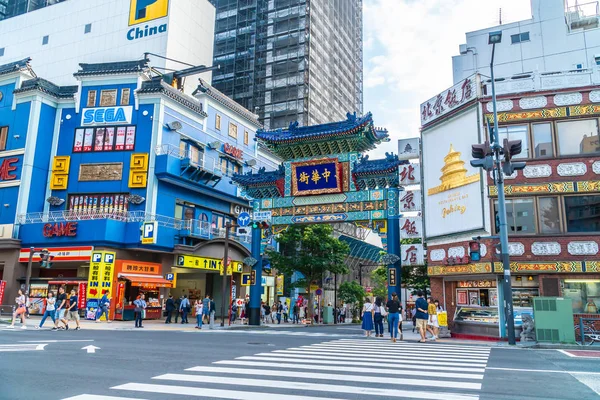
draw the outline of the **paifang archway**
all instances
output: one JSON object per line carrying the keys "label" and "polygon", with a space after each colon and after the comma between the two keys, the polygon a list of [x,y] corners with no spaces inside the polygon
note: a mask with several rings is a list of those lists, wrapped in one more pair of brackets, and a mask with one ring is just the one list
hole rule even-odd
{"label": "paifang archway", "polygon": [[[296,121],[287,128],[268,131],[258,131],[256,135],[259,144],[264,146],[284,160],[278,170],[234,175],[233,180],[253,201],[253,212],[271,211],[273,230],[275,234],[294,224],[337,223],[352,223],[365,228],[372,228],[380,234],[389,254],[398,260],[388,266],[388,295],[394,292],[400,293],[401,279],[399,209],[399,166],[409,162],[399,160],[397,155],[388,152],[385,159],[371,160],[364,153],[389,140],[387,130],[374,127],[371,112],[361,117],[348,113],[345,121],[305,127],[299,127]],[[252,229],[252,257],[258,261],[252,268],[255,279],[250,288],[250,325],[259,325],[260,319],[262,264],[260,229]]]}

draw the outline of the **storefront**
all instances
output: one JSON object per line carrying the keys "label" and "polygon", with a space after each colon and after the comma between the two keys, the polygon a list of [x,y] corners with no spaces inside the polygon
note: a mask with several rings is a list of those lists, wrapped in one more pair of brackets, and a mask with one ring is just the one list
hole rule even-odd
{"label": "storefront", "polygon": [[598,314],[600,309],[600,279],[563,279],[561,282],[563,297],[572,299],[573,308],[573,312],[577,314]]}
{"label": "storefront", "polygon": [[134,320],[135,316],[134,312],[135,308],[134,302],[139,294],[144,294],[147,305],[145,319],[158,319],[162,317],[162,307],[164,300],[167,295],[167,290],[172,287],[172,282],[165,279],[162,275],[162,265],[157,263],[141,262],[130,260],[117,260],[115,264],[116,268],[116,280],[113,287],[117,288],[110,305],[114,304],[114,314],[116,320]]}

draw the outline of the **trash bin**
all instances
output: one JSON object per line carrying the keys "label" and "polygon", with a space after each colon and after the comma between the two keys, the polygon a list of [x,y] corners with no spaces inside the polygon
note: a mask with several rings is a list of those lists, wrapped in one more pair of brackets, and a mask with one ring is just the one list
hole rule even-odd
{"label": "trash bin", "polygon": [[324,324],[333,324],[334,322],[333,311],[333,307],[331,306],[327,306],[323,307],[323,313],[322,320]]}

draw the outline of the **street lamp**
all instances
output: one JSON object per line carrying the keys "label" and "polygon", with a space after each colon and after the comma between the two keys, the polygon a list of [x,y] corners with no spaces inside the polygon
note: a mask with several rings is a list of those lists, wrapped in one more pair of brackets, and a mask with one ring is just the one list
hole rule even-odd
{"label": "street lamp", "polygon": [[[498,195],[499,232],[501,249],[501,258],[503,266],[503,290],[505,319],[507,326],[507,331],[508,341],[510,345],[516,345],[514,322],[512,295],[510,263],[509,259],[507,222],[503,171],[501,167],[501,152],[503,148],[499,140],[497,106],[495,87],[494,66],[494,61],[495,45],[501,43],[502,31],[495,31],[489,33],[488,43],[492,45],[492,50],[490,66],[491,76],[493,115],[494,120],[493,131],[490,131],[493,152],[495,156],[494,162],[496,171],[495,176]],[[510,162],[510,153],[508,159]]]}

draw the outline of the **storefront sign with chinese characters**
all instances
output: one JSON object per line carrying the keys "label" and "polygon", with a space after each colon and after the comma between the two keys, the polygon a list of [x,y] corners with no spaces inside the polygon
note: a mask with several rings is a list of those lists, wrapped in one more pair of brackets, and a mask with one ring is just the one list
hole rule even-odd
{"label": "storefront sign with chinese characters", "polygon": [[461,81],[452,87],[425,102],[421,104],[421,125],[425,125],[446,114],[477,97],[479,84],[477,75],[473,75]]}
{"label": "storefront sign with chinese characters", "polygon": [[131,260],[119,260],[117,263],[117,272],[130,273],[157,275],[162,275],[162,265],[158,263],[139,262]]}
{"label": "storefront sign with chinese characters", "polygon": [[85,309],[86,305],[87,297],[86,299],[87,283],[85,282],[80,282],[78,285],[78,309]]}
{"label": "storefront sign with chinese characters", "polygon": [[401,264],[414,266],[419,265],[424,265],[424,249],[422,244],[409,244],[405,245],[401,245]]}
{"label": "storefront sign with chinese characters", "polygon": [[[83,261],[85,262],[90,260],[93,248],[92,246],[74,246],[72,247],[61,247],[47,248],[51,256],[53,256],[53,262]],[[22,248],[20,251],[19,262],[25,263],[28,262],[30,249],[28,248]],[[33,259],[35,263],[41,261],[39,253],[42,249],[38,248],[34,254]]]}
{"label": "storefront sign with chinese characters", "polygon": [[420,182],[420,164],[407,164],[399,167],[400,179],[400,185],[405,186],[419,184]]}
{"label": "storefront sign with chinese characters", "polygon": [[408,218],[400,218],[400,229],[401,239],[406,239],[421,238],[423,233],[422,217],[410,217]]}
{"label": "storefront sign with chinese characters", "polygon": [[243,151],[227,143],[226,142],[223,146],[223,152],[237,159],[242,159],[243,157]]}
{"label": "storefront sign with chinese characters", "polygon": [[4,293],[6,285],[6,281],[2,280],[0,282],[0,305],[1,305],[3,301]]}
{"label": "storefront sign with chinese characters", "polygon": [[323,159],[296,163],[292,163],[292,196],[313,195],[332,193],[342,193],[342,168],[337,159]]}
{"label": "storefront sign with chinese characters", "polygon": [[470,263],[471,261],[470,257],[467,255],[463,255],[465,256],[455,256],[445,257],[442,261],[443,264],[448,266],[453,265],[465,265]]}
{"label": "storefront sign with chinese characters", "polygon": [[396,286],[397,284],[396,268],[388,268],[388,285],[391,286]]}
{"label": "storefront sign with chinese characters", "polygon": [[403,213],[403,212],[420,211],[421,209],[421,190],[413,190],[411,191],[405,191],[400,193],[400,212]]}
{"label": "storefront sign with chinese characters", "polygon": [[48,238],[55,237],[75,237],[77,234],[77,222],[67,222],[65,223],[61,222],[59,223],[48,223],[43,226],[43,235]]}
{"label": "storefront sign with chinese characters", "polygon": [[477,280],[473,281],[469,280],[471,281],[459,281],[457,284],[458,287],[463,288],[495,288],[496,286],[496,281],[494,280]]}

